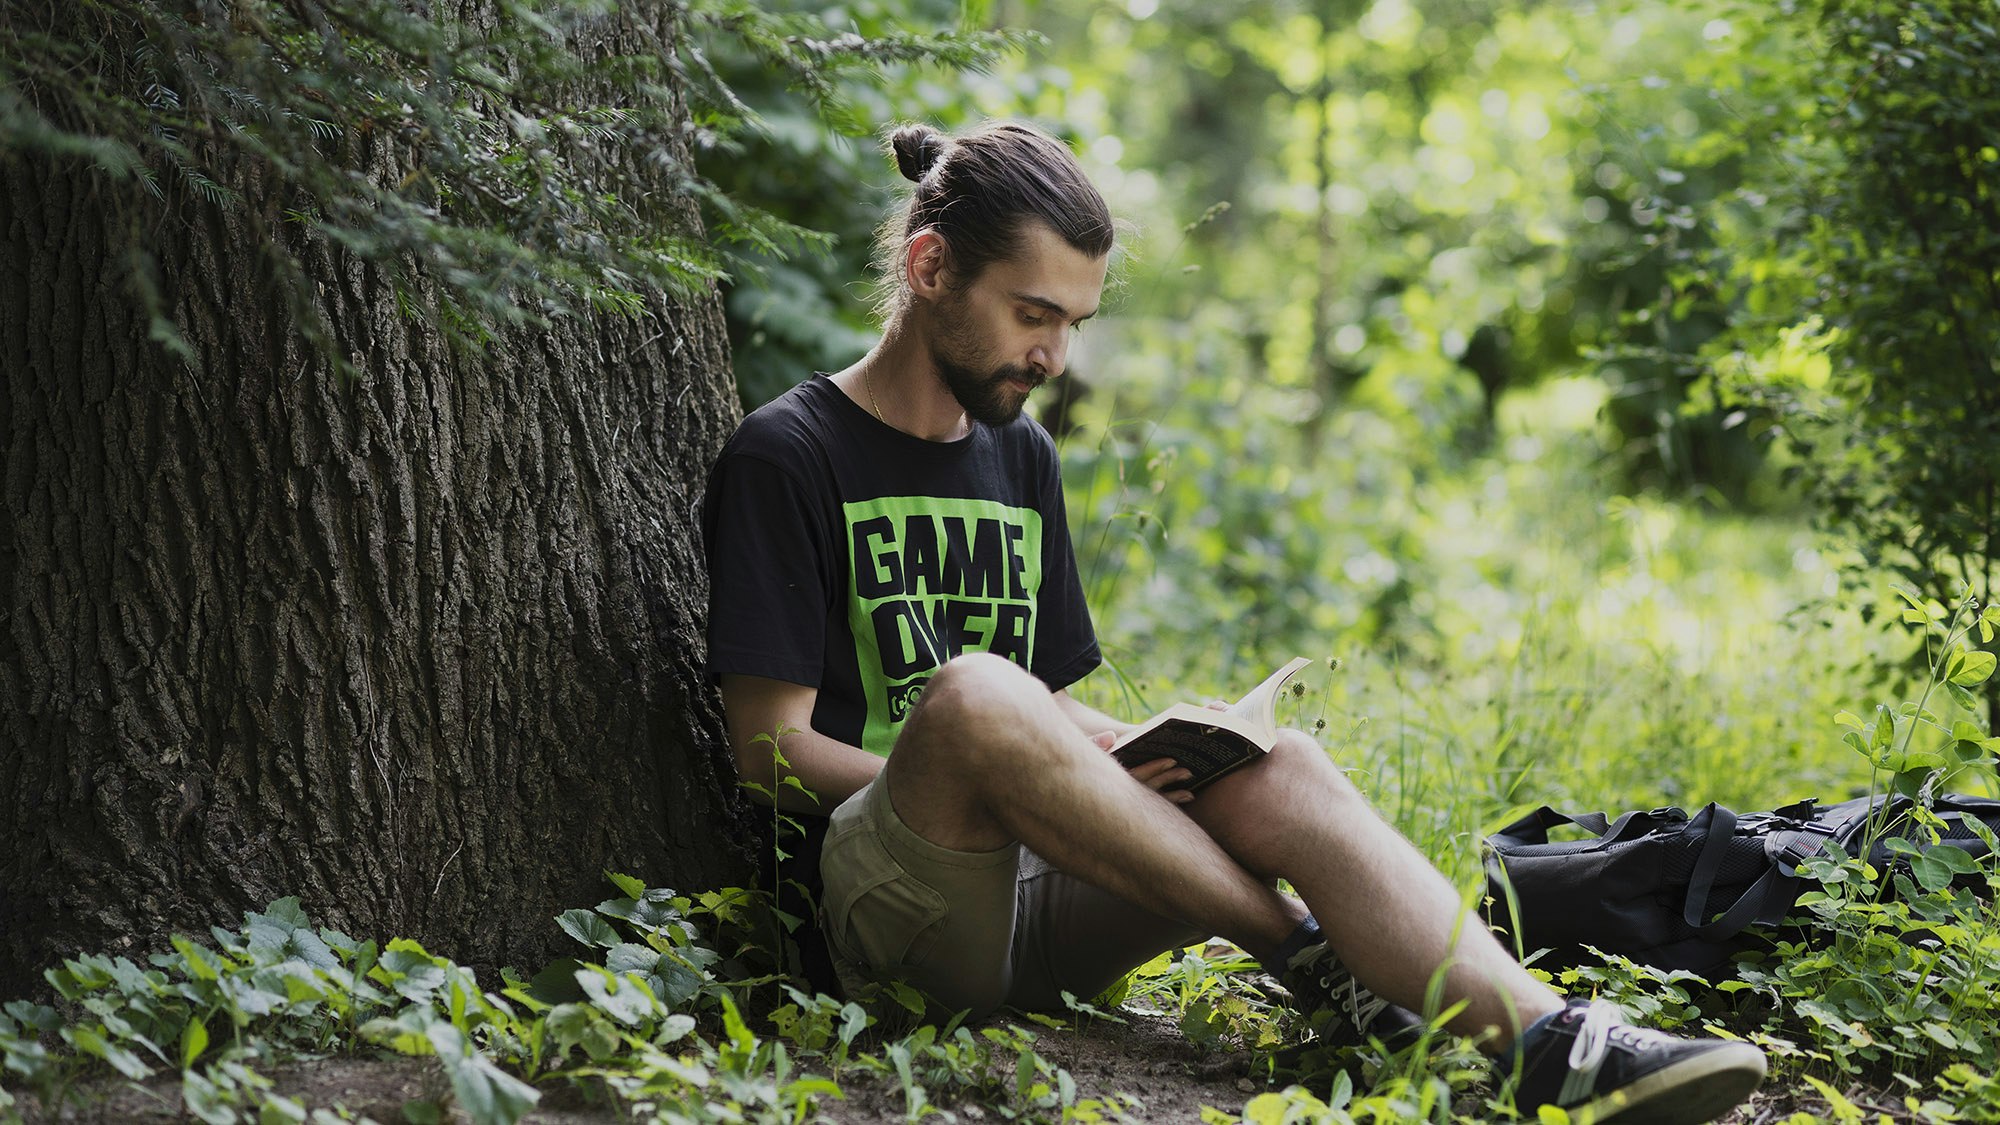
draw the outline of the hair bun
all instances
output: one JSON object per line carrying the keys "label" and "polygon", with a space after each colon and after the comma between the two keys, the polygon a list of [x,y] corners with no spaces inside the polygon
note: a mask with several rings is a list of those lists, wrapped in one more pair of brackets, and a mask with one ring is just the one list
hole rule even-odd
{"label": "hair bun", "polygon": [[889,140],[900,173],[909,180],[919,182],[943,157],[950,142],[947,136],[931,126],[923,124],[909,124],[896,129]]}

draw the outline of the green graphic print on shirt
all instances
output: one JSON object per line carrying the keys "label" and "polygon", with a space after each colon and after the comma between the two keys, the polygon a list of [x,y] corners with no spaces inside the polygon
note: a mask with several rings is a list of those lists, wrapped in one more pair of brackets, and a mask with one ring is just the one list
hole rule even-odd
{"label": "green graphic print on shirt", "polygon": [[1040,512],[987,500],[904,496],[843,504],[852,574],[849,615],[867,713],[862,746],[885,756],[933,670],[951,657],[970,651],[986,651],[1008,658],[1024,668],[1031,666],[1036,594],[1042,578],[1042,529]]}

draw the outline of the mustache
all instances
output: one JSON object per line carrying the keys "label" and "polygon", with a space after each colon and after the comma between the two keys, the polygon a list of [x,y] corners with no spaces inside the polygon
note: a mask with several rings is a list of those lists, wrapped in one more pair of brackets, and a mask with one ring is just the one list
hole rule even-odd
{"label": "mustache", "polygon": [[1047,382],[1047,375],[1019,366],[1009,366],[997,370],[989,381],[996,386],[1011,380],[1017,380],[1027,385],[1031,391],[1037,389]]}

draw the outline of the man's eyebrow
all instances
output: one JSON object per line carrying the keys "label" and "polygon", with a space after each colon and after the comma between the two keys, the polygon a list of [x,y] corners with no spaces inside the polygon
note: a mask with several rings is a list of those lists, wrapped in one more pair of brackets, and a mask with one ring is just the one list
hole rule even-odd
{"label": "man's eyebrow", "polygon": [[[1060,304],[1048,298],[1023,292],[1010,292],[1009,296],[1015,301],[1036,306],[1048,310],[1059,318],[1067,320],[1072,319],[1068,311]],[[1073,318],[1075,324],[1089,319],[1099,311],[1094,309],[1089,312]]]}

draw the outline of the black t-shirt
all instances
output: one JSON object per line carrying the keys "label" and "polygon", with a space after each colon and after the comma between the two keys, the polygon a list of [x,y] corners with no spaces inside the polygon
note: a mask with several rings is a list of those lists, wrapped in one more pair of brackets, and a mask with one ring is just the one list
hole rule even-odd
{"label": "black t-shirt", "polygon": [[929,673],[951,656],[983,649],[1010,658],[1055,690],[1077,681],[1100,661],[1068,534],[1055,447],[1047,432],[1026,416],[999,428],[977,424],[957,442],[929,442],[887,426],[820,375],[751,414],[726,445],[710,477],[703,514],[712,593],[708,629],[711,675],[748,674],[817,688],[813,727],[822,734],[886,756]]}
{"label": "black t-shirt", "polygon": [[[745,674],[816,687],[815,731],[886,757],[931,671],[954,655],[981,649],[1010,658],[1056,690],[1077,681],[1101,661],[1069,539],[1055,444],[1041,425],[1024,416],[1002,427],[974,424],[968,436],[950,443],[922,440],[884,424],[823,376],[813,377],[748,416],[722,452],[708,482],[702,515],[711,586],[708,628],[710,675]],[[781,880],[797,881],[816,896],[823,821],[813,823],[781,869]]]}

